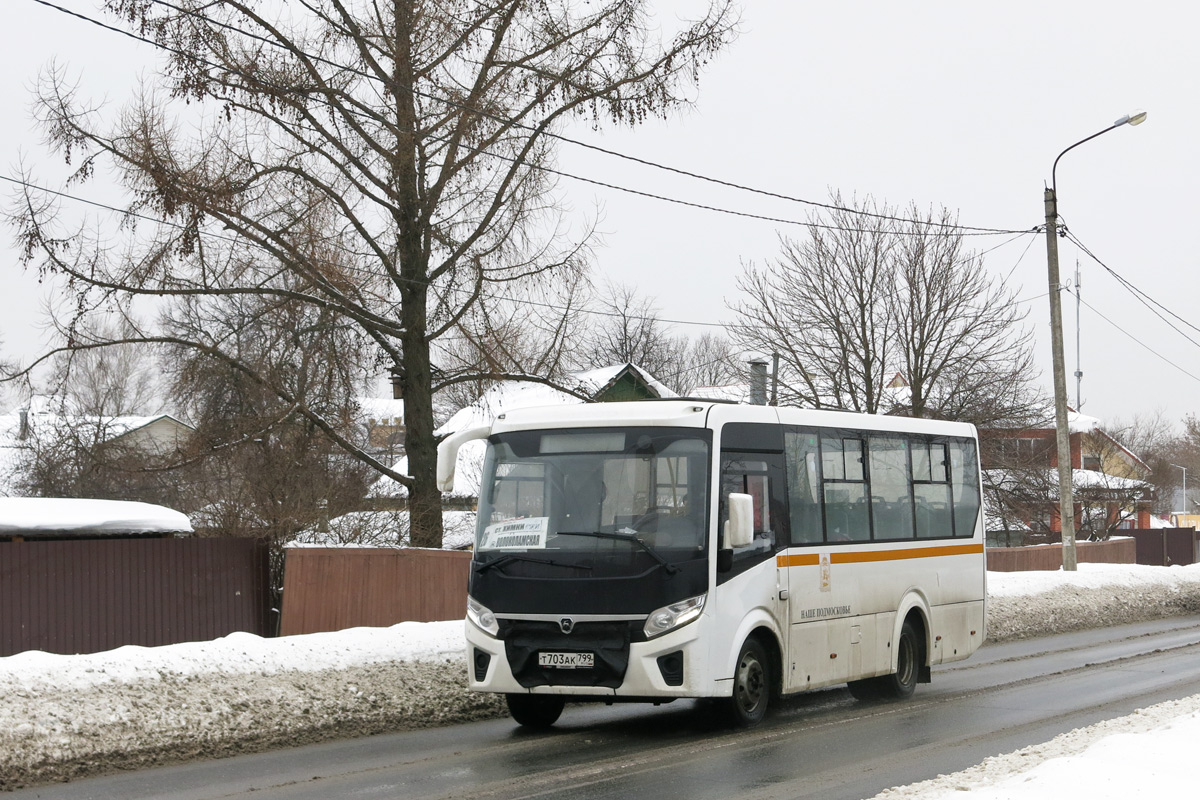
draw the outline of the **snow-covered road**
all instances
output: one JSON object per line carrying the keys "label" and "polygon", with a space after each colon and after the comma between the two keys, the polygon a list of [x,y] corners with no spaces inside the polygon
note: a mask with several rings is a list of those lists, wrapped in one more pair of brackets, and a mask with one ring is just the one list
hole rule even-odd
{"label": "snow-covered road", "polygon": [[[153,648],[128,647],[91,655],[61,656],[32,651],[0,660],[0,789],[53,781],[99,772],[346,736],[451,723],[502,714],[502,705],[495,696],[468,694],[463,688],[462,621],[449,621],[269,639],[239,633],[216,641]],[[1061,782],[1068,781],[1075,795],[1084,779],[1098,783],[1093,800],[1128,779],[1144,790],[1149,772],[1130,751],[1142,746],[1160,754],[1193,741],[1200,732],[1200,698],[1190,698],[1061,736],[1051,742],[990,760],[971,770],[914,787],[890,790],[880,797],[961,797],[964,789],[988,799],[1018,795],[1026,800],[1062,793]],[[1200,566],[1165,568],[1084,564],[1078,573],[989,573],[989,639],[1005,640],[1200,611]],[[1135,775],[1099,779],[1114,760],[1105,755],[1115,746],[1122,747],[1123,763],[1140,763]],[[1141,795],[1126,790],[1119,796],[1173,796],[1176,777],[1160,771],[1149,781],[1161,790]],[[1180,759],[1162,758],[1154,760],[1162,771]],[[1116,745],[1104,738],[1121,735]]]}

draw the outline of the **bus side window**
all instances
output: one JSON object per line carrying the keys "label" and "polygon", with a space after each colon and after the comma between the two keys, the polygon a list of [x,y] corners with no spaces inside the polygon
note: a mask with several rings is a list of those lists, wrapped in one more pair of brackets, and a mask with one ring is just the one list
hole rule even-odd
{"label": "bus side window", "polygon": [[862,434],[846,435],[836,431],[827,431],[821,435],[822,476],[825,512],[825,528],[826,540],[832,542],[871,541],[871,533],[867,476],[864,467],[864,441]]}
{"label": "bus side window", "polygon": [[954,533],[956,537],[973,537],[979,515],[980,508],[979,485],[975,443],[965,439],[954,439],[949,442],[953,503]]}
{"label": "bus side window", "polygon": [[790,430],[785,435],[791,538],[791,544],[815,544],[823,542],[823,529],[821,505],[821,490],[820,455],[817,432],[809,430]]}
{"label": "bus side window", "polygon": [[748,546],[734,550],[734,569],[729,575],[735,574],[754,564],[773,556],[776,550],[786,546],[787,534],[786,509],[783,493],[782,457],[771,454],[738,454],[724,453],[722,459],[720,521],[721,526],[728,517],[727,502],[728,495],[733,492],[749,494],[754,500],[754,541]]}

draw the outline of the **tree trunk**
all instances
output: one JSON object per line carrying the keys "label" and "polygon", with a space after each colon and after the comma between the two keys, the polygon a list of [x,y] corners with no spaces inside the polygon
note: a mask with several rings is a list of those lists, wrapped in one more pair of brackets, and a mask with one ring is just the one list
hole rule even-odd
{"label": "tree trunk", "polygon": [[430,348],[426,335],[429,284],[428,257],[423,244],[415,133],[418,124],[412,88],[414,84],[412,68],[413,6],[407,2],[396,2],[395,7],[396,52],[393,90],[395,95],[398,137],[393,166],[394,189],[399,210],[396,216],[398,272],[400,276],[401,318],[403,324],[401,376],[404,404],[408,473],[414,479],[409,489],[410,544],[415,547],[441,548],[442,542],[441,496],[436,485],[436,444],[434,434]]}

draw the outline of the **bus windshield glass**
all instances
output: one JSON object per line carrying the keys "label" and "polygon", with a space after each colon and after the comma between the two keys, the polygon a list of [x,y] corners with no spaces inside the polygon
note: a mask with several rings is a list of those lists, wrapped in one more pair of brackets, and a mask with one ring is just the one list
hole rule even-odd
{"label": "bus windshield glass", "polygon": [[710,439],[708,431],[650,428],[587,428],[583,429],[513,432],[493,436],[489,441],[481,485],[479,515],[475,546],[476,561],[487,561],[507,554],[578,563],[607,557],[616,562],[650,559],[663,564],[696,558],[705,551]]}

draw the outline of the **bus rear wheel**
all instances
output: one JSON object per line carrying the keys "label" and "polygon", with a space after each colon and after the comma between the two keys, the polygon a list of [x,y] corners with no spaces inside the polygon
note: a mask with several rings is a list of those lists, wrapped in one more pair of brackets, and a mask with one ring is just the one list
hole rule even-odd
{"label": "bus rear wheel", "polygon": [[736,727],[748,727],[759,723],[765,716],[770,700],[772,683],[771,668],[764,649],[759,641],[753,637],[746,640],[741,649],[735,667],[734,682],[732,694],[727,701],[728,718]]}
{"label": "bus rear wheel", "polygon": [[852,696],[861,701],[884,699],[898,700],[910,698],[914,693],[924,661],[923,647],[914,627],[908,622],[904,622],[897,645],[897,671],[891,675],[849,682],[849,689]]}
{"label": "bus rear wheel", "polygon": [[506,694],[506,702],[511,716],[519,724],[525,727],[542,729],[551,727],[560,717],[565,705],[565,700],[562,696],[521,694]]}

